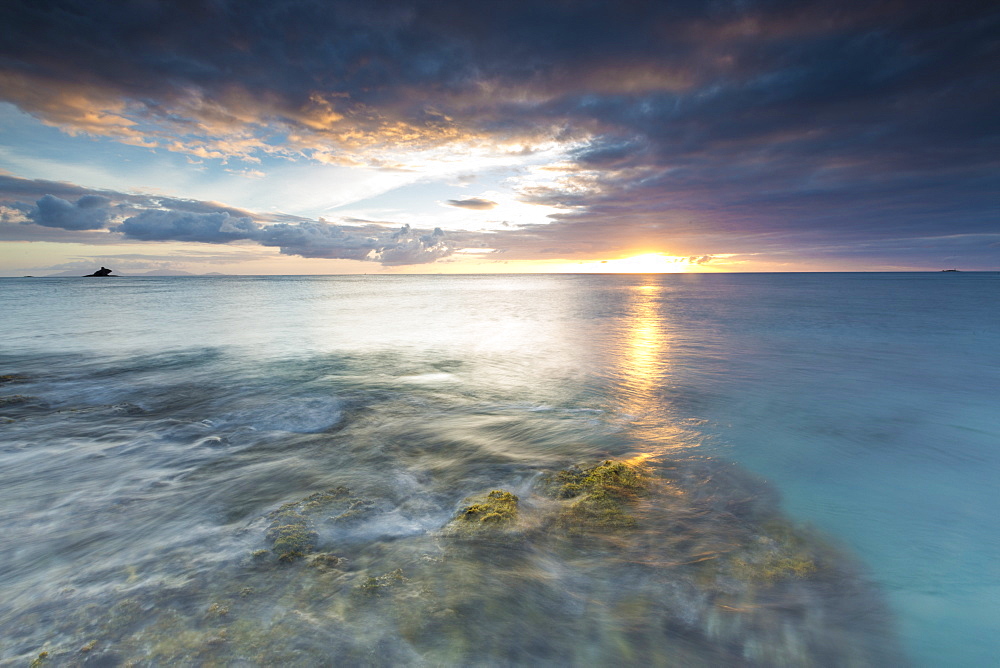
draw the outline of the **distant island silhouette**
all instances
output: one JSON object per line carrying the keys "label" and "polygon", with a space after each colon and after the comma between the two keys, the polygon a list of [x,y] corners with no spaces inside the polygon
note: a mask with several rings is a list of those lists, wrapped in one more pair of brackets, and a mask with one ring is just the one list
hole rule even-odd
{"label": "distant island silhouette", "polygon": [[83,276],[86,277],[113,277],[112,270],[102,266],[100,269],[91,274]]}

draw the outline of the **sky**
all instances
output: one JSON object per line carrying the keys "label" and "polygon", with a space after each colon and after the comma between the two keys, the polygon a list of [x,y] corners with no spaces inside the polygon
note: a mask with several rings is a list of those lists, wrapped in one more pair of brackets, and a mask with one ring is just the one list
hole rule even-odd
{"label": "sky", "polygon": [[7,0],[0,28],[0,276],[82,274],[106,265],[125,275],[164,272],[247,274],[816,271],[1000,270],[1000,5],[994,2],[906,0],[529,1],[145,0]]}

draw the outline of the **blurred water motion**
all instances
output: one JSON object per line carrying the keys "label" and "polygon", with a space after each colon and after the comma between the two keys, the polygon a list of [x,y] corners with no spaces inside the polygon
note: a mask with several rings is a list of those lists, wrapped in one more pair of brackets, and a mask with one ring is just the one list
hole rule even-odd
{"label": "blurred water motion", "polygon": [[[24,665],[45,651],[53,664],[324,664],[465,665],[903,665],[895,633],[916,665],[979,666],[996,651],[997,614],[988,600],[997,578],[993,478],[1000,465],[989,388],[1000,348],[985,305],[996,301],[996,277],[967,275],[943,283],[938,276],[593,276],[120,279],[112,285],[69,281],[3,282],[0,329],[0,525],[6,538],[0,546],[0,665]],[[498,517],[469,531],[463,517]]]}

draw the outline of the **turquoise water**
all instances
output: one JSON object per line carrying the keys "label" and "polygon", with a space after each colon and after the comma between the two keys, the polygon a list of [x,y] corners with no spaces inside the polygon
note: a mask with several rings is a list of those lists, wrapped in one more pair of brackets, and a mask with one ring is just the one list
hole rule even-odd
{"label": "turquoise water", "polygon": [[[994,481],[1000,469],[1000,327],[1000,273],[590,276],[403,276],[0,280],[0,488],[2,665],[21,665],[44,651],[62,663],[256,662],[406,664],[654,663],[664,656],[685,657],[681,665],[719,665],[737,658],[749,665],[845,665],[832,653],[845,643],[867,648],[854,665],[886,665],[898,644],[914,666],[990,666],[1000,653],[998,492]],[[567,466],[639,457],[673,492],[650,496],[633,508],[641,529],[556,539],[547,519],[559,504],[544,495],[545,477]],[[778,498],[783,519],[829,547],[831,567],[780,582],[735,583],[732,570],[647,564],[703,553],[720,564],[763,536],[759,517],[776,518]],[[314,517],[315,551],[342,560],[327,569],[254,563],[283,504],[301,504],[310,494],[340,487],[352,490],[335,501],[369,513],[351,525]],[[520,496],[523,520],[511,534],[456,545],[448,536],[466,500],[498,487]],[[395,588],[391,603],[356,598],[368,579]],[[699,499],[705,522],[687,521],[682,542],[676,513],[693,513],[679,498]],[[539,638],[517,624],[534,615],[551,623]],[[752,594],[762,612],[720,602],[723,594],[746,603]],[[253,645],[260,627],[276,634],[270,646]],[[731,510],[737,502],[767,509],[744,516]],[[749,622],[720,622],[719,609]],[[632,598],[603,606],[620,591]]]}

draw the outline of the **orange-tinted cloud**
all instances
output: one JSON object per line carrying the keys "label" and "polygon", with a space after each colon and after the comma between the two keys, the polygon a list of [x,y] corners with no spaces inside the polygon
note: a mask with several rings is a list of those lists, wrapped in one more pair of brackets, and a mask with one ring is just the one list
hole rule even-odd
{"label": "orange-tinted cloud", "polygon": [[489,210],[494,208],[499,204],[496,202],[482,198],[474,197],[460,200],[451,199],[446,202],[450,206],[467,209],[476,210]]}
{"label": "orange-tinted cloud", "polygon": [[509,253],[552,250],[576,254],[637,244],[688,245],[668,252],[691,257],[729,251],[696,241],[727,238],[737,245],[768,247],[772,239],[812,250],[911,239],[986,234],[995,228],[999,89],[995,65],[998,17],[987,2],[903,2],[755,0],[737,3],[673,2],[568,3],[387,0],[370,6],[354,2],[227,0],[182,6],[161,0],[105,6],[82,0],[25,1],[9,3],[0,35],[0,99],[62,130],[179,152],[204,160],[284,158],[395,170],[419,170],[435,150],[452,158],[476,151],[510,152],[549,144],[563,147],[558,179],[517,181],[522,199],[559,208],[552,224],[497,233]]}

